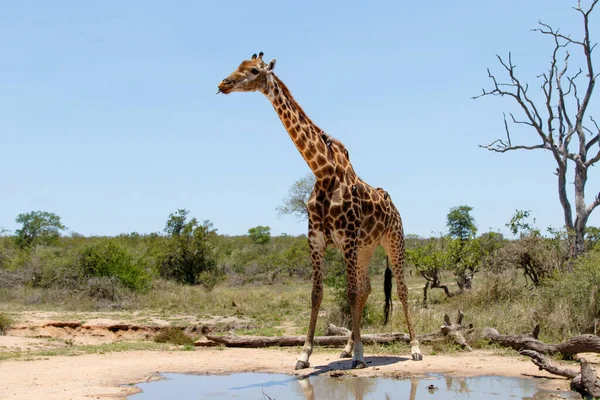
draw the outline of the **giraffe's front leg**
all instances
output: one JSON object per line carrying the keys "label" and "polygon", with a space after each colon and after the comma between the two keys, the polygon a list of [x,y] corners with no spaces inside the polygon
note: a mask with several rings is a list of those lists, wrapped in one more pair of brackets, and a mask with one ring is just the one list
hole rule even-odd
{"label": "giraffe's front leg", "polygon": [[295,368],[296,370],[306,368],[310,366],[309,359],[313,349],[313,344],[317,318],[319,310],[323,297],[323,259],[325,248],[325,240],[323,232],[309,230],[309,246],[311,251],[311,255],[313,268],[312,279],[311,310],[309,326],[305,343],[301,354],[297,361]]}

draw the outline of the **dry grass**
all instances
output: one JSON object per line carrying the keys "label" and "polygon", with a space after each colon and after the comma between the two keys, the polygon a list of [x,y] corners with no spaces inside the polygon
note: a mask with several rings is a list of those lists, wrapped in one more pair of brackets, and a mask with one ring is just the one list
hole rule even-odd
{"label": "dry grass", "polygon": [[[77,311],[81,312],[102,310],[141,311],[171,317],[181,314],[193,315],[200,319],[218,316],[224,317],[235,316],[250,320],[254,329],[237,333],[274,335],[287,334],[303,334],[307,330],[310,308],[311,283],[306,281],[268,285],[251,284],[230,286],[220,285],[209,291],[200,286],[188,286],[162,280],[155,280],[152,290],[145,294],[133,294],[127,302],[111,303],[86,296],[85,292],[71,293],[57,290],[33,288],[22,286],[8,290],[0,289],[0,311],[39,310],[49,310],[66,312]],[[421,306],[424,281],[419,277],[408,277],[409,305],[417,333],[438,332],[445,313],[454,319],[458,309],[465,313],[465,323],[473,323],[478,331],[487,326],[495,327],[499,332],[508,334],[529,332],[537,322],[542,326],[541,339],[549,341],[563,341],[566,335],[581,333],[573,323],[565,328],[565,316],[558,310],[550,309],[547,297],[557,298],[563,296],[558,293],[567,289],[563,286],[557,286],[553,292],[546,293],[540,290],[527,289],[523,278],[518,273],[490,274],[479,273],[475,278],[471,292],[448,299],[441,290],[429,291],[429,309]],[[384,301],[382,276],[372,279],[373,290],[368,302],[368,314],[363,329],[365,333],[376,332],[407,331],[401,304],[394,292],[394,310],[391,324],[383,327],[383,307]],[[323,333],[328,323],[343,325],[347,316],[340,315],[331,288],[326,287],[317,328],[318,335]],[[469,339],[477,347],[480,342],[476,336]],[[567,299],[561,302],[561,308],[574,311],[563,304]]]}

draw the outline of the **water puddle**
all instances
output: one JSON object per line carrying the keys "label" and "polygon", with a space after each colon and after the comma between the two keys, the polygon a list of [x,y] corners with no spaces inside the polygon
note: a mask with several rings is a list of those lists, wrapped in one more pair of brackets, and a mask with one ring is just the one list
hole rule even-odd
{"label": "water puddle", "polygon": [[166,373],[163,380],[136,385],[144,392],[127,397],[131,400],[177,399],[182,400],[218,399],[281,400],[293,399],[316,400],[352,399],[359,400],[378,399],[439,400],[484,399],[539,400],[563,398],[578,398],[562,391],[559,398],[554,392],[539,389],[533,380],[493,376],[461,378],[432,375],[426,378],[398,379],[388,378],[346,377],[334,378],[324,375],[315,375],[305,379],[290,375],[259,373],[239,373],[228,375],[191,375]]}

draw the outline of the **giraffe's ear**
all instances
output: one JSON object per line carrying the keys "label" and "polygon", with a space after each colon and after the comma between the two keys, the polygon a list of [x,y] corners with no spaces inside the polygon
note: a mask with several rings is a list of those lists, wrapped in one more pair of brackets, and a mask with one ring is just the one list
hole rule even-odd
{"label": "giraffe's ear", "polygon": [[251,58],[251,60],[255,60],[257,57],[256,53],[255,55],[254,53]]}
{"label": "giraffe's ear", "polygon": [[271,72],[272,70],[273,72],[276,63],[276,59],[272,59],[269,63],[267,67],[267,71]]}

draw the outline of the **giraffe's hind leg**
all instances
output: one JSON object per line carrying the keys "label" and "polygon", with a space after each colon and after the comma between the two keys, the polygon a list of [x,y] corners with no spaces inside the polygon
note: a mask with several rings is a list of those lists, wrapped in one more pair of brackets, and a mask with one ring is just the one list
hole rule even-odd
{"label": "giraffe's hind leg", "polygon": [[404,262],[404,240],[401,228],[395,230],[391,230],[387,234],[382,243],[391,263],[391,268],[397,284],[397,289],[398,295],[403,307],[409,333],[412,359],[418,361],[423,359],[420,349],[418,340],[415,334],[411,316],[408,306],[408,290],[404,280],[403,270]]}
{"label": "giraffe's hind leg", "polygon": [[[359,283],[360,291],[359,289],[358,307],[361,317],[369,295],[371,291],[371,285],[368,273],[368,269],[370,261],[377,246],[373,246],[372,248],[360,249],[357,256],[357,270],[359,279],[360,279]],[[354,331],[340,355],[340,358],[352,358],[355,340],[355,334]]]}

